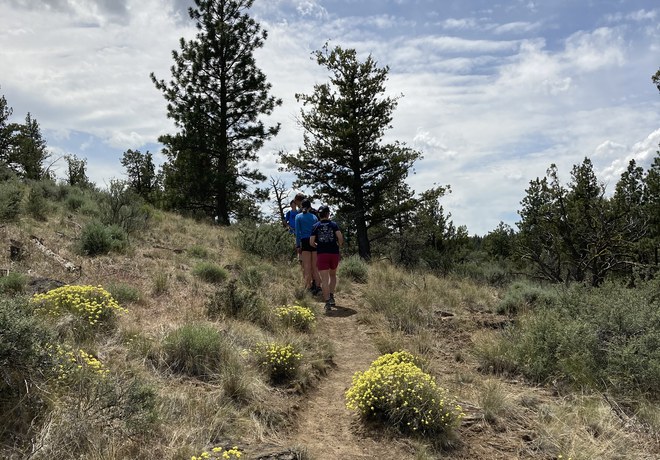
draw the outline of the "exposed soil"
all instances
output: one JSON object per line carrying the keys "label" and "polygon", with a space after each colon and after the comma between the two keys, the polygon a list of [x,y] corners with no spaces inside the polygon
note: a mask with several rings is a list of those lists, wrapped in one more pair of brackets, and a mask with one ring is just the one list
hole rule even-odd
{"label": "exposed soil", "polygon": [[344,395],[351,383],[353,374],[358,371],[364,371],[379,355],[370,337],[370,331],[366,327],[359,324],[357,320],[361,306],[356,304],[353,299],[337,297],[338,307],[326,315],[318,318],[318,330],[331,340],[335,348],[334,367],[315,389],[311,391],[297,415],[295,425],[279,442],[286,446],[304,446],[312,459],[388,459],[392,458],[403,459],[412,458],[413,450],[407,439],[394,438],[380,430],[373,430],[363,425],[354,413],[346,408]]}

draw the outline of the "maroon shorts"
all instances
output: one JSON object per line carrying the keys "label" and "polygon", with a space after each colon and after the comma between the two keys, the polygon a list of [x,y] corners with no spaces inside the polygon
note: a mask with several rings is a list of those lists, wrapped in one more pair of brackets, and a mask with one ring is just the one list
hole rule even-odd
{"label": "maroon shorts", "polygon": [[338,266],[340,258],[340,254],[326,253],[317,254],[317,267],[319,271],[330,270],[336,270]]}

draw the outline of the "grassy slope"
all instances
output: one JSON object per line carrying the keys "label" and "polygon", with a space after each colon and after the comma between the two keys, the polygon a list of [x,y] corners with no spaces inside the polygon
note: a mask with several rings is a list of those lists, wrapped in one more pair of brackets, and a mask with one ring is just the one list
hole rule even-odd
{"label": "grassy slope", "polygon": [[[520,380],[504,379],[478,372],[470,351],[473,341],[487,342],[507,318],[493,313],[499,292],[461,280],[402,272],[386,264],[376,263],[369,268],[369,283],[364,285],[341,280],[337,296],[357,313],[346,318],[322,317],[316,331],[308,334],[286,330],[269,317],[260,322],[225,319],[210,321],[205,312],[209,296],[219,288],[192,275],[196,266],[203,261],[224,267],[236,282],[255,293],[270,308],[295,301],[300,269],[292,262],[274,264],[240,252],[232,241],[232,231],[202,224],[172,214],[157,212],[150,228],[133,238],[128,253],[88,258],[76,254],[74,247],[86,217],[57,210],[43,223],[25,217],[0,229],[4,242],[13,239],[23,242],[29,253],[23,261],[11,264],[4,250],[0,268],[77,284],[129,287],[139,293],[140,301],[125,303],[130,312],[121,318],[118,331],[87,344],[115,375],[135,375],[157,388],[159,420],[151,434],[130,438],[98,426],[89,413],[78,418],[81,427],[97,427],[79,432],[86,442],[72,443],[70,407],[54,399],[45,425],[34,433],[37,444],[53,458],[69,458],[73,450],[87,458],[186,458],[214,445],[236,445],[252,453],[292,448],[313,458],[336,458],[323,450],[324,437],[313,436],[319,425],[304,422],[327,412],[343,420],[335,423],[352,434],[334,433],[343,442],[342,458],[365,458],[365,439],[404,458],[559,458],[657,458],[658,448],[651,435],[640,432],[633,423],[626,426],[602,397],[595,395],[558,394],[556,389],[531,387]],[[465,409],[467,414],[449,451],[435,454],[428,442],[399,436],[389,431],[384,438],[362,429],[353,414],[340,408],[324,410],[326,388],[349,387],[348,372],[340,371],[356,363],[368,363],[373,355],[405,348],[428,359],[429,369]],[[172,372],[164,363],[162,342],[171,330],[190,324],[210,324],[225,334],[242,357],[242,366],[202,381]],[[292,385],[272,387],[253,364],[247,351],[257,343],[277,339],[295,343],[305,356],[300,376]],[[45,245],[83,269],[80,274],[69,273],[30,244],[31,234],[40,237]],[[353,345],[341,338],[346,329],[360,335]],[[307,297],[301,300],[321,315],[322,305]],[[6,450],[6,456],[22,457],[24,452]],[[334,356],[336,370],[331,369],[330,358]],[[331,439],[334,425],[326,425]],[[339,320],[347,322],[337,329]]]}

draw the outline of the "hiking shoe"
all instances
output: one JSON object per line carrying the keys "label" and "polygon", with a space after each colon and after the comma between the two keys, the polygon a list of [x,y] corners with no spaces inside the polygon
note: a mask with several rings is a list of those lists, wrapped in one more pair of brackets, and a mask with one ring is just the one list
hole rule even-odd
{"label": "hiking shoe", "polygon": [[327,302],[331,307],[335,307],[336,305],[335,301],[334,296],[333,294],[330,294],[329,300]]}
{"label": "hiking shoe", "polygon": [[333,306],[330,302],[330,300],[327,300],[325,304],[325,312],[329,312],[331,311],[331,307]]}

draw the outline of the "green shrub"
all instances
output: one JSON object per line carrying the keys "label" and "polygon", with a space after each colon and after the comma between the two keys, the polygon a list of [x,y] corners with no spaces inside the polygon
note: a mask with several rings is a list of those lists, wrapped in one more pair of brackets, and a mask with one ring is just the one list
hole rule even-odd
{"label": "green shrub", "polygon": [[479,261],[475,262],[467,262],[458,264],[452,268],[452,272],[459,276],[468,278],[480,283],[485,283],[494,286],[504,286],[512,280],[513,276],[510,269],[506,265],[505,261]]}
{"label": "green shrub", "polygon": [[47,216],[49,212],[50,208],[49,204],[44,195],[43,189],[36,182],[29,191],[27,202],[25,207],[28,214],[36,220],[43,221],[47,220]]}
{"label": "green shrub", "polygon": [[280,261],[284,259],[288,259],[292,257],[295,240],[281,225],[275,224],[266,224],[256,225],[252,222],[240,222],[236,227],[235,239],[239,248],[248,253],[273,261]]}
{"label": "green shrub", "polygon": [[519,281],[510,285],[505,296],[499,303],[497,307],[497,312],[501,314],[515,314],[533,307],[541,305],[551,306],[557,303],[558,297],[555,288],[546,288],[527,282]]}
{"label": "green shrub", "polygon": [[51,378],[55,362],[49,348],[54,339],[52,332],[35,316],[24,298],[0,298],[0,415],[0,440],[10,434],[15,440],[27,434],[35,425],[35,421],[45,412],[45,401],[42,383]]}
{"label": "green shrub", "polygon": [[83,227],[80,239],[80,248],[82,253],[89,256],[93,256],[107,254],[112,251],[122,251],[127,247],[128,241],[126,232],[120,227],[116,225],[106,226],[101,223],[96,221],[92,221]]}
{"label": "green shrub", "polygon": [[27,277],[21,273],[15,272],[10,272],[6,277],[0,277],[0,293],[10,295],[15,295],[24,293],[27,282]]}
{"label": "green shrub", "polygon": [[206,282],[211,283],[219,283],[225,280],[228,275],[227,271],[223,268],[216,265],[212,263],[206,262],[202,262],[195,266],[193,270],[193,275],[201,279]]}
{"label": "green shrub", "polygon": [[417,366],[415,357],[406,352],[395,352],[381,357],[372,363],[367,371],[356,373],[353,378],[352,385],[346,392],[347,407],[358,412],[364,419],[379,421],[393,426],[405,433],[414,433],[432,437],[449,433],[458,423],[463,415],[461,407],[449,402],[446,390],[439,388],[432,377]]}
{"label": "green shrub", "polygon": [[163,340],[162,345],[163,359],[170,371],[205,380],[217,379],[222,373],[224,369],[239,359],[237,350],[229,340],[210,324],[187,324],[167,334]]}
{"label": "green shrub", "polygon": [[368,279],[368,265],[364,260],[357,255],[354,255],[342,260],[339,266],[338,273],[340,277],[350,279],[355,282],[360,283],[367,283]]}
{"label": "green shrub", "polygon": [[256,345],[254,352],[262,369],[266,371],[269,377],[273,383],[281,383],[289,381],[297,375],[299,369],[299,365],[302,358],[302,354],[298,352],[292,344],[272,343],[260,343]]}
{"label": "green shrub", "polygon": [[72,192],[66,197],[65,204],[66,208],[70,211],[74,212],[79,210],[83,205],[86,201],[85,197],[83,196],[81,192]]}
{"label": "green shrub", "polygon": [[0,182],[0,221],[12,221],[17,219],[21,212],[21,204],[23,199],[24,189],[22,185],[17,181],[11,180],[12,181]]}
{"label": "green shrub", "polygon": [[101,193],[100,198],[100,206],[101,221],[105,224],[110,226],[115,225],[119,227],[128,235],[132,235],[138,231],[143,230],[147,228],[152,214],[151,208],[145,204],[144,199],[134,192],[125,181],[112,180],[107,191]]}
{"label": "green shrub", "polygon": [[508,350],[507,365],[536,382],[557,381],[579,388],[591,388],[623,395],[636,396],[642,394],[655,399],[660,398],[660,299],[655,295],[651,284],[629,289],[613,284],[607,284],[598,289],[573,286],[562,294],[554,304],[541,304],[523,316],[501,336],[502,348]]}
{"label": "green shrub", "polygon": [[276,308],[275,313],[285,326],[290,327],[302,332],[306,332],[311,330],[314,328],[316,319],[313,310],[307,307],[296,305],[290,305]]}

